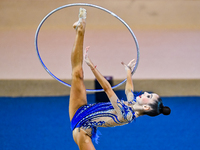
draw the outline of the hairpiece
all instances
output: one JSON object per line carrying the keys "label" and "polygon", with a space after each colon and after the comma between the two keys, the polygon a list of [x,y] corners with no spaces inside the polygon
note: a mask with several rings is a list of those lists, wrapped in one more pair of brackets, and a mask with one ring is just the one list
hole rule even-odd
{"label": "hairpiece", "polygon": [[163,105],[162,101],[158,101],[157,112],[159,114],[163,112],[161,112],[162,110]]}

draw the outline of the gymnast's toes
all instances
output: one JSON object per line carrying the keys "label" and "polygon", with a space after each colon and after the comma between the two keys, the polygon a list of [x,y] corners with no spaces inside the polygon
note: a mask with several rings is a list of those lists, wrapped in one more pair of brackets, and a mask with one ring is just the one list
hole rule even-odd
{"label": "gymnast's toes", "polygon": [[79,11],[79,18],[86,19],[86,15],[87,15],[86,9],[82,8],[80,8]]}

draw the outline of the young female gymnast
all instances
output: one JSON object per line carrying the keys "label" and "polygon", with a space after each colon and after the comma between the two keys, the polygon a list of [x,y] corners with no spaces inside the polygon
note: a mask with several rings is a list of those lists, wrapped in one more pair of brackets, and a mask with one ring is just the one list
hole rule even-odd
{"label": "young female gymnast", "polygon": [[95,150],[94,146],[91,139],[95,140],[98,138],[97,131],[97,127],[110,127],[123,125],[132,122],[136,118],[143,115],[155,116],[161,114],[167,115],[170,114],[170,108],[163,105],[162,101],[158,95],[154,93],[152,94],[146,92],[139,96],[134,96],[133,92],[134,90],[131,73],[135,65],[135,60],[131,60],[128,65],[123,64],[125,68],[127,76],[127,80],[125,88],[125,93],[128,101],[123,101],[119,100],[117,96],[111,87],[108,81],[104,78],[93,64],[88,56],[88,46],[85,51],[84,59],[87,64],[91,69],[96,78],[102,87],[109,98],[110,102],[93,104],[88,105],[86,97],[86,90],[83,81],[83,70],[82,66],[83,60],[83,45],[84,37],[86,22],[86,10],[81,8],[80,7],[79,14],[79,21],[73,24],[76,31],[75,43],[71,54],[72,76],[72,81],[71,86],[69,108],[69,113],[73,135],[74,140],[78,146],[80,150]]}

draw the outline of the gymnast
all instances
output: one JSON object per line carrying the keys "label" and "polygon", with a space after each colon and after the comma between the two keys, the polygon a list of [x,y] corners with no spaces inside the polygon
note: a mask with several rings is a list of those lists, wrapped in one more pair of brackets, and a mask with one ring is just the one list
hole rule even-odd
{"label": "gymnast", "polygon": [[[151,94],[146,92],[138,96],[133,94],[134,88],[132,81],[132,71],[135,65],[135,60],[131,60],[127,65],[122,62],[122,64],[125,68],[127,79],[125,87],[125,93],[128,101],[123,101],[118,98],[108,81],[102,76],[90,59],[88,55],[88,51],[89,47],[87,47],[83,55],[83,46],[84,38],[86,23],[86,10],[80,7],[79,14],[79,21],[75,22],[73,26],[76,31],[75,41],[71,55],[72,75],[72,80],[70,93],[69,110],[69,114],[71,123],[71,127],[73,134],[73,138],[75,142],[78,146],[80,150],[95,150],[92,140],[97,142],[98,136],[98,132],[97,127],[111,127],[124,125],[130,123],[138,117],[143,115],[156,116],[160,114],[169,115],[171,111],[169,107],[163,106],[162,100],[157,94],[153,93]],[[83,59],[89,67],[109,98],[110,102],[102,103],[91,104],[87,104],[86,91],[83,81],[84,76],[82,67]]]}

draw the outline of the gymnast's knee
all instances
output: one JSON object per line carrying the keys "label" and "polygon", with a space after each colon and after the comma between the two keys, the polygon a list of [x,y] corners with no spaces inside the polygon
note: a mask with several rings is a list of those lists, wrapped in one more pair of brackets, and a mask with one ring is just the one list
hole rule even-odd
{"label": "gymnast's knee", "polygon": [[73,136],[74,140],[78,146],[81,146],[83,144],[89,144],[91,141],[91,139],[85,132],[80,129],[78,129],[76,128],[73,132]]}
{"label": "gymnast's knee", "polygon": [[72,78],[75,79],[83,79],[83,68],[81,67],[75,67],[72,72]]}

